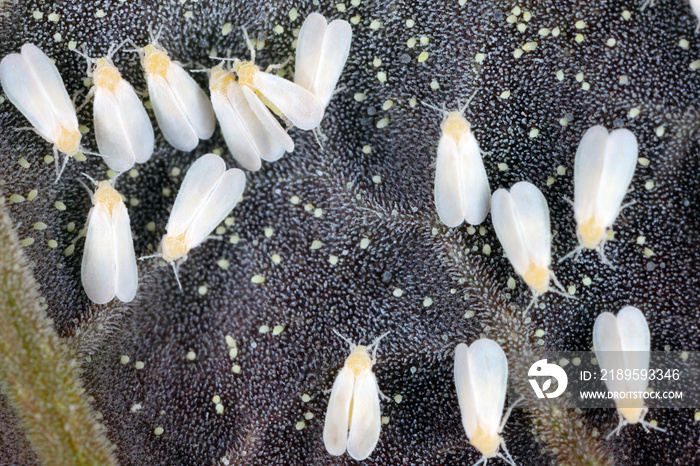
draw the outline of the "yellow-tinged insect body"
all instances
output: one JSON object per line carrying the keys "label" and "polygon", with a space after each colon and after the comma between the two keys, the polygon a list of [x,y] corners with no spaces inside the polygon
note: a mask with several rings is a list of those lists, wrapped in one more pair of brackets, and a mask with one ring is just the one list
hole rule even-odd
{"label": "yellow-tinged insect body", "polygon": [[280,111],[278,107],[271,102],[258,88],[254,83],[255,75],[261,72],[260,68],[252,62],[248,61],[243,61],[237,60],[234,65],[234,69],[238,76],[238,80],[240,84],[245,86],[252,90],[274,114],[286,120],[287,120],[286,116]]}
{"label": "yellow-tinged insect body", "polygon": [[[473,225],[477,225],[483,222],[489,212],[491,193],[479,145],[471,130],[471,124],[463,117],[466,105],[458,111],[448,112],[441,110],[444,116],[440,126],[441,134],[437,150],[437,157],[435,165],[434,193],[435,207],[441,222],[451,228],[459,227],[465,221]],[[424,103],[428,107],[436,108]]]}
{"label": "yellow-tinged insect body", "polygon": [[55,64],[48,56],[33,44],[25,43],[21,49],[21,53],[13,53],[3,57],[0,63],[0,83],[8,100],[13,103],[29,122],[39,135],[51,143],[55,153],[61,152],[66,155],[60,168],[56,157],[57,182],[69,158],[79,153],[81,136],[75,109]]}
{"label": "yellow-tinged insect body", "polygon": [[175,148],[182,151],[193,151],[197,146],[200,139],[209,139],[215,130],[216,122],[214,112],[208,97],[193,78],[179,63],[171,60],[166,50],[157,43],[157,38],[152,38],[150,43],[139,50],[147,84],[150,101],[158,123],[166,140]]}
{"label": "yellow-tinged insect body", "polygon": [[324,108],[321,102],[307,89],[279,76],[269,73],[272,70],[278,68],[283,65],[273,65],[263,72],[255,63],[255,51],[244,30],[251,54],[251,61],[245,61],[238,59],[234,60],[233,68],[238,76],[240,84],[246,88],[253,91],[266,106],[275,114],[283,119],[289,124],[303,130],[311,130],[316,128],[323,118]]}
{"label": "yellow-tinged insect body", "polygon": [[143,50],[143,67],[148,75],[157,75],[165,77],[169,68],[171,61],[167,53],[164,49],[155,44],[147,44]]}
{"label": "yellow-tinged insect body", "polygon": [[256,89],[253,83],[254,77],[256,73],[260,72],[260,68],[252,62],[246,61],[237,61],[235,66],[235,70],[238,75],[240,84],[248,87],[254,90]]}
{"label": "yellow-tinged insect body", "polygon": [[162,256],[165,261],[172,262],[186,255],[189,249],[189,248],[185,239],[185,233],[176,236],[166,235],[162,241]]}
{"label": "yellow-tinged insect body", "polygon": [[96,60],[93,75],[93,81],[95,85],[111,92],[115,92],[116,89],[121,79],[121,76],[118,70],[108,58],[103,57]]}
{"label": "yellow-tinged insect body", "polygon": [[210,80],[210,85],[209,87],[211,92],[218,92],[222,94],[226,94],[228,86],[232,83],[236,81],[235,75],[231,72],[227,70],[221,65],[217,65],[211,69]]}
{"label": "yellow-tinged insect body", "polygon": [[574,215],[577,226],[576,232],[579,243],[578,247],[562,259],[578,253],[583,249],[597,249],[604,263],[608,263],[603,252],[608,233],[622,209],[622,203],[633,178],[638,156],[638,144],[635,135],[628,129],[616,129],[610,132],[603,126],[597,125],[588,129],[583,135],[577,149],[574,166]]}
{"label": "yellow-tinged insect body", "polygon": [[[93,110],[94,132],[100,155],[109,168],[117,172],[123,172],[132,168],[135,163],[145,163],[151,158],[154,146],[154,135],[152,125],[143,105],[133,88],[122,76],[112,60],[112,56],[121,45],[115,48],[111,47],[107,55],[93,60],[84,53],[80,54],[88,60],[88,76],[92,77],[93,85],[86,100],[94,97]],[[95,66],[90,70],[91,62]]]}
{"label": "yellow-tinged insect body", "polygon": [[648,409],[645,404],[642,398],[634,398],[630,397],[616,400],[616,405],[619,412],[628,424],[635,424],[642,421]]}
{"label": "yellow-tinged insect body", "polygon": [[[650,363],[651,333],[644,314],[637,308],[632,306],[626,306],[615,315],[609,312],[604,312],[597,317],[593,327],[593,345],[599,367],[603,370],[612,373],[641,373],[648,371]],[[649,427],[662,430],[643,419],[649,411],[642,396],[638,395],[647,391],[649,381],[645,378],[607,378],[605,382],[606,387],[613,396],[620,419],[618,426],[608,434],[608,438],[617,433],[628,424],[641,424],[645,428]]]}
{"label": "yellow-tinged insect body", "polygon": [[350,355],[346,358],[345,365],[351,369],[356,376],[361,372],[368,369],[371,369],[373,365],[373,361],[372,361],[368,352],[367,347],[360,345],[355,348]]}
{"label": "yellow-tinged insect body", "polygon": [[489,431],[487,431],[478,426],[476,432],[469,441],[487,458],[492,458],[498,456],[498,451],[503,439],[499,434]]}
{"label": "yellow-tinged insect body", "polygon": [[109,181],[100,181],[93,197],[93,205],[101,204],[107,208],[111,214],[116,206],[122,201],[121,195],[114,189]]}
{"label": "yellow-tinged insect body", "polygon": [[56,139],[56,149],[70,156],[74,156],[79,152],[81,136],[80,132],[77,130],[67,128],[61,125],[60,128],[59,133]]}
{"label": "yellow-tinged insect body", "polygon": [[533,293],[532,305],[537,297],[552,290],[549,285],[551,279],[562,289],[551,269],[551,231],[548,205],[546,199],[538,188],[528,182],[518,182],[508,191],[502,188],[496,191],[492,197],[491,211],[494,228],[501,244],[516,273],[522,277]]}
{"label": "yellow-tinged insect body", "polygon": [[138,273],[128,212],[120,194],[115,190],[111,181],[100,181],[92,197],[93,206],[88,216],[81,270],[81,282],[89,299],[98,304],[105,304],[116,297],[123,302],[130,302],[135,296],[138,285]]}
{"label": "yellow-tinged insect body", "polygon": [[[510,413],[512,406],[503,414],[508,376],[508,366],[505,354],[500,346],[495,341],[487,339],[479,339],[470,346],[460,342],[455,351],[455,364],[454,369],[455,385],[463,426],[470,443],[483,455],[482,460],[498,456],[510,464],[514,464],[507,450],[501,433]],[[499,452],[501,448],[506,455]]]}
{"label": "yellow-tinged insect body", "polygon": [[195,161],[188,169],[171,211],[165,234],[161,242],[159,256],[167,262],[171,263],[176,271],[176,262],[180,259],[185,260],[189,251],[201,244],[231,211],[240,199],[245,187],[245,174],[239,169],[227,169],[224,160],[216,154],[205,154]]}
{"label": "yellow-tinged insect body", "polygon": [[467,120],[463,117],[461,113],[457,111],[448,113],[441,126],[444,133],[452,137],[458,143],[463,135],[469,134],[470,130],[470,125]]}
{"label": "yellow-tinged insect body", "polygon": [[582,246],[588,249],[596,249],[605,238],[606,236],[606,229],[595,217],[591,217],[587,220],[586,220],[577,226],[577,236]]}
{"label": "yellow-tinged insect body", "polygon": [[531,262],[528,269],[525,273],[523,277],[528,286],[538,294],[545,294],[549,289],[549,284],[551,276],[551,271],[548,267],[543,267]]}
{"label": "yellow-tinged insect body", "polygon": [[[242,167],[255,171],[260,169],[262,160],[273,162],[282,157],[285,152],[293,152],[294,144],[291,138],[270,110],[278,110],[252,86],[252,75],[257,67],[248,65],[244,66],[240,60],[236,60],[231,69],[224,67],[223,63],[210,69],[209,82],[212,105],[219,121],[222,132],[232,155]],[[243,68],[242,77],[250,85],[244,85],[235,77],[234,70]]]}

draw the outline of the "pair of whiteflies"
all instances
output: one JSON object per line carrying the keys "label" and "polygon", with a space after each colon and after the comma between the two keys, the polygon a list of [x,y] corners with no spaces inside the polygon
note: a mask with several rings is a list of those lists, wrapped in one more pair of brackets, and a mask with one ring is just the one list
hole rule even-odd
{"label": "pair of whiteflies", "polygon": [[[508,381],[508,364],[506,356],[499,344],[489,339],[478,339],[469,346],[461,342],[455,350],[454,378],[463,427],[470,442],[482,455],[482,461],[486,464],[489,458],[499,457],[511,464],[515,464],[501,435],[514,404],[503,415]],[[370,456],[378,442],[381,429],[380,392],[372,367],[375,363],[377,347],[384,334],[368,347],[356,345],[342,337],[350,346],[351,352],[335,379],[328,402],[323,435],[325,447],[331,455],[341,455],[346,451],[355,460],[363,460]],[[646,319],[639,309],[628,305],[615,315],[606,311],[597,317],[593,330],[593,344],[601,370],[646,373],[649,367],[650,333]],[[645,429],[653,425],[643,420],[648,410],[642,397],[621,397],[621,394],[641,394],[648,388],[648,378],[630,379],[610,377],[605,380],[608,390],[617,395],[614,399],[620,420],[618,426],[609,434],[608,438],[627,425],[640,423]]]}
{"label": "pair of whiteflies", "polygon": [[[351,353],[346,359],[333,384],[328,402],[323,434],[324,445],[329,454],[339,456],[347,452],[354,459],[360,461],[369,457],[378,443],[381,429],[380,391],[372,368],[376,361],[377,346],[385,334],[378,338],[368,347],[354,344],[341,336],[350,346]],[[459,344],[456,349],[454,371],[455,384],[464,428],[469,440],[482,454],[484,459],[500,456],[513,464],[501,434],[512,407],[501,420],[507,389],[508,367],[506,356],[498,343],[488,339],[479,339],[470,346]],[[499,448],[504,448],[505,457],[499,453]]]}
{"label": "pair of whiteflies", "polygon": [[[271,111],[291,125],[307,130],[315,130],[320,124],[348,56],[352,33],[347,21],[337,20],[328,24],[323,16],[312,12],[301,27],[296,54],[295,82],[262,71],[254,64],[255,52],[251,45],[251,62],[235,60],[233,70],[238,76],[238,80],[222,65],[212,68],[210,79],[211,101],[183,67],[170,59],[166,50],[152,36],[151,43],[139,49],[152,107],[164,137],[176,149],[190,151],[196,148],[200,139],[209,139],[213,134],[218,117],[226,142],[234,157],[246,169],[259,170],[262,160],[273,161],[294,150],[294,143]],[[21,53],[5,56],[0,64],[0,81],[8,98],[28,119],[37,133],[53,145],[58,180],[69,158],[83,152],[76,112],[56,67],[44,53],[32,44],[23,44]],[[88,58],[88,74],[94,81],[88,97],[94,97],[93,116],[99,153],[111,169],[121,173],[150,159],[154,148],[154,133],[150,119],[132,86],[122,76],[111,59],[119,46],[100,59]],[[58,167],[58,152],[64,153],[62,168]]]}
{"label": "pair of whiteflies", "polygon": [[[502,188],[491,193],[479,146],[466,119],[462,116],[463,110],[446,113],[437,152],[434,193],[436,209],[442,222],[449,227],[457,227],[465,221],[473,225],[481,224],[490,210],[495,231],[504,250],[515,270],[531,289],[535,299],[540,295],[553,290],[550,286],[551,279],[562,289],[551,269],[551,235],[549,209],[545,198],[539,189],[529,182],[517,182],[509,191]],[[622,208],[622,202],[631,182],[637,161],[638,147],[636,137],[628,129],[618,129],[609,133],[603,126],[593,126],[585,132],[577,150],[574,167],[574,199],[573,203],[579,246],[572,253],[578,253],[584,248],[598,250],[603,261],[607,263],[603,250],[608,233]]]}
{"label": "pair of whiteflies", "polygon": [[[244,171],[235,168],[227,170],[224,160],[216,154],[206,154],[195,161],[187,171],[173,205],[158,256],[172,265],[178,284],[177,266],[187,258],[188,252],[202,243],[233,209],[241,198],[246,184]],[[134,299],[138,286],[138,273],[128,212],[120,194],[113,188],[113,181],[100,181],[92,198],[93,206],[88,215],[87,230],[81,268],[81,281],[88,298],[98,304],[107,303],[115,297],[126,303]]]}
{"label": "pair of whiteflies", "polygon": [[[0,82],[8,98],[29,121],[33,128],[39,135],[52,144],[58,181],[69,158],[86,151],[81,147],[81,138],[76,111],[55,65],[42,51],[32,44],[26,42],[21,49],[21,53],[5,56],[0,64]],[[144,163],[150,159],[154,148],[154,131],[150,120],[141,101],[132,86],[124,80],[112,61],[113,49],[106,56],[98,59],[88,59],[88,75],[94,82],[84,103],[93,97],[93,115],[96,141],[99,153],[110,168],[118,172],[126,171],[136,163]],[[65,154],[59,170],[58,152]]]}

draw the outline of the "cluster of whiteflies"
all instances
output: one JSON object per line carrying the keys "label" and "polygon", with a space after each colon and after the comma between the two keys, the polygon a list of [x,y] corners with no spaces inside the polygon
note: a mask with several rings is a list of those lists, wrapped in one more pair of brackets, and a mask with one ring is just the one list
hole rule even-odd
{"label": "cluster of whiteflies", "polygon": [[[475,226],[484,221],[490,209],[494,228],[505,253],[517,273],[533,292],[532,305],[541,294],[557,290],[550,288],[550,279],[566,294],[551,269],[551,231],[548,205],[541,191],[530,182],[518,182],[508,190],[501,188],[491,193],[479,146],[467,120],[462,115],[463,110],[445,113],[437,155],[434,195],[437,212],[442,222],[449,227],[457,227],[465,221]],[[604,263],[608,263],[602,251],[615,219],[623,207],[622,202],[631,182],[637,161],[638,149],[636,137],[628,129],[618,129],[609,133],[603,126],[593,126],[583,135],[576,154],[574,168],[574,199],[573,203],[579,246],[560,261],[584,249],[597,249]]]}
{"label": "cluster of whiteflies", "polygon": [[[259,170],[262,160],[273,162],[294,149],[294,142],[286,131],[292,126],[321,133],[318,129],[350,50],[351,32],[348,22],[337,20],[329,23],[316,12],[305,19],[298,38],[294,82],[263,71],[254,63],[255,52],[249,41],[251,61],[233,60],[229,67],[224,60],[209,71],[210,100],[188,73],[152,38],[151,43],[139,49],[152,107],[164,138],[176,149],[190,151],[213,134],[217,118],[231,154],[244,169]],[[551,268],[551,237],[548,206],[542,193],[531,183],[519,182],[508,191],[499,188],[492,197],[479,146],[462,111],[446,113],[438,149],[435,179],[435,204],[441,221],[451,228],[464,223],[481,224],[491,208],[495,231],[513,267],[533,291],[534,299],[550,290]],[[597,125],[586,132],[576,153],[574,209],[580,248],[598,249],[604,259],[603,246],[633,175],[637,154],[636,137],[626,129],[611,132]],[[9,54],[0,65],[0,80],[10,101],[25,115],[37,133],[52,144],[59,178],[68,159],[82,151],[76,112],[54,63],[34,45],[25,43],[20,54]],[[175,200],[157,256],[172,264],[177,276],[176,264],[186,259],[188,251],[202,243],[235,207],[245,188],[246,178],[240,169],[228,169],[219,155],[205,154],[190,166]],[[81,273],[84,289],[91,300],[102,305],[115,297],[127,303],[135,297],[139,280],[127,208],[111,180],[98,182],[89,216]],[[94,97],[93,117],[99,154],[110,168],[120,173],[150,159],[155,142],[151,121],[132,86],[124,80],[111,59],[118,47],[100,59],[88,59],[88,73],[94,84],[88,97]],[[508,370],[507,359],[499,344],[483,338],[468,346],[462,343],[456,348],[455,381],[464,428],[471,443],[487,458],[500,456],[513,464],[501,434],[508,415],[503,416]],[[329,453],[337,456],[347,451],[354,459],[366,459],[376,447],[381,427],[378,384],[372,370],[381,336],[370,347],[351,345],[351,352],[333,384],[322,438]],[[600,358],[601,368],[648,368],[650,339],[647,323],[640,310],[628,306],[616,317],[609,313],[600,314],[592,331],[595,349],[606,352],[636,351],[646,355],[646,359]],[[616,400],[622,425],[643,421],[647,409],[641,400]],[[613,380],[611,391],[644,391],[646,387]],[[58,152],[65,154],[61,169],[58,165]]]}
{"label": "cluster of whiteflies", "polygon": [[[181,65],[173,61],[152,36],[149,45],[138,48],[152,106],[164,138],[176,149],[190,151],[196,148],[200,139],[211,138],[217,118],[231,154],[244,169],[259,170],[262,160],[273,162],[294,149],[294,143],[287,132],[293,126],[320,134],[319,126],[348,56],[352,33],[347,21],[337,20],[328,24],[322,15],[314,13],[307,17],[299,33],[294,82],[261,70],[254,62],[256,52],[248,40],[252,61],[234,60],[232,68],[226,68],[225,61],[209,70],[211,100]],[[0,64],[0,81],[8,98],[30,122],[37,133],[52,144],[58,181],[69,158],[83,152],[76,112],[55,64],[33,44],[24,44],[20,54],[6,55]],[[149,160],[154,150],[154,133],[151,121],[135,91],[113,64],[112,57],[123,43],[101,58],[92,59],[85,55],[93,85],[85,102],[94,96],[93,117],[99,154],[110,169],[120,173]],[[100,181],[92,198],[94,206],[90,211],[81,272],[83,286],[89,298],[100,305],[116,297],[125,302],[132,301],[137,291],[138,275],[128,212],[112,181]],[[246,178],[240,169],[226,169],[224,161],[218,155],[208,154],[199,158],[188,170],[174,204],[158,256],[172,264],[177,276],[176,260],[181,263],[191,249],[202,243],[233,209],[244,191]],[[58,152],[65,154],[59,170]],[[285,130],[278,118],[288,126]]]}
{"label": "cluster of whiteflies", "polygon": [[[441,138],[438,145],[434,189],[435,206],[440,219],[447,227],[457,227],[466,222],[476,226],[484,221],[491,209],[493,226],[507,256],[517,273],[531,289],[533,296],[530,306],[544,293],[552,291],[568,296],[551,269],[551,231],[548,205],[541,191],[530,182],[518,182],[509,190],[499,189],[492,194],[478,143],[463,115],[468,103],[461,110],[444,113]],[[576,154],[574,169],[574,210],[579,246],[561,260],[587,249],[597,249],[604,263],[608,263],[603,250],[605,241],[622,207],[622,202],[632,180],[638,153],[637,139],[627,128],[608,132],[603,126],[593,126],[583,135]],[[484,460],[498,456],[513,464],[501,434],[508,416],[501,417],[504,407],[508,370],[506,355],[498,344],[482,338],[471,345],[458,344],[455,360],[455,381],[464,429],[472,445],[482,453]],[[593,328],[593,343],[602,369],[645,370],[649,367],[650,333],[644,314],[628,305],[615,316],[607,311],[599,315]],[[615,400],[621,422],[611,435],[626,425],[640,423],[645,427],[651,426],[643,419],[648,410],[641,398],[615,396]],[[361,375],[371,364],[358,365],[356,353],[364,347],[356,347],[334,385],[329,404],[329,411],[347,397],[342,390],[345,379],[354,373],[356,388]],[[646,391],[648,380],[606,380],[607,388],[615,394],[640,393]],[[353,457],[361,457],[367,444],[353,438],[354,414],[367,415],[354,404],[347,447]],[[325,440],[340,445],[340,426],[329,426],[327,416]],[[552,279],[562,291],[549,288]],[[376,426],[375,444],[380,431]]]}
{"label": "cluster of whiteflies", "polygon": [[[470,442],[482,455],[482,462],[497,456],[514,466],[515,462],[508,452],[502,433],[515,401],[503,415],[508,381],[508,365],[506,355],[498,343],[484,338],[467,345],[461,342],[456,349],[454,367],[454,379],[463,427]],[[341,336],[350,346],[351,351],[333,384],[327,408],[323,437],[327,451],[333,455],[340,455],[347,451],[355,460],[363,460],[371,454],[379,440],[381,425],[379,397],[381,393],[372,367],[376,361],[377,346],[384,334],[368,347],[355,345]],[[639,309],[627,305],[616,316],[606,311],[597,317],[593,330],[593,344],[601,370],[643,373],[648,370],[650,357],[650,333],[646,319]],[[628,424],[640,424],[645,428],[654,426],[643,420],[648,410],[642,397],[634,396],[646,391],[649,381],[644,378],[635,379],[605,378],[606,387],[613,393],[619,417],[619,424],[607,437],[611,436]],[[535,376],[539,374],[531,369],[529,375]]]}

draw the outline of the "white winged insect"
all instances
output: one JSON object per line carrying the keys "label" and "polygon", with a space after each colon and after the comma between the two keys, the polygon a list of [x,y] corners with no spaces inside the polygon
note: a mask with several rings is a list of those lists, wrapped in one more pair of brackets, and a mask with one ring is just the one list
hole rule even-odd
{"label": "white winged insect", "polygon": [[551,236],[549,212],[546,200],[538,188],[528,182],[518,182],[512,186],[510,192],[502,188],[493,193],[491,205],[492,222],[498,238],[508,258],[516,271],[533,292],[533,299],[527,309],[535,302],[538,296],[550,291],[558,292],[550,287],[550,278],[562,289],[550,267],[551,261]]}
{"label": "white winged insect", "polygon": [[261,160],[272,162],[277,160],[283,156],[285,152],[292,152],[294,148],[294,142],[277,120],[254,91],[236,81],[235,75],[221,64],[211,68],[210,77],[211,101],[229,150],[240,165],[247,169],[255,171],[261,169]]}
{"label": "white winged insect", "polygon": [[354,344],[334,330],[334,332],[350,345],[351,352],[337,376],[332,387],[325,419],[323,438],[326,449],[331,455],[340,456],[347,450],[351,457],[359,461],[366,459],[373,451],[378,441],[381,428],[381,422],[379,398],[380,392],[372,367],[376,361],[376,354],[379,342],[388,332],[380,336],[368,347]]}
{"label": "white winged insect", "polygon": [[171,60],[166,50],[157,43],[157,37],[151,37],[151,43],[138,50],[141,57],[141,62],[144,69],[150,99],[156,118],[166,140],[176,149],[184,151],[192,151],[198,144],[200,139],[209,139],[215,130],[216,120],[210,101],[204,92],[195,81],[180,64]]}
{"label": "white winged insect", "polygon": [[[68,158],[75,156],[81,151],[80,143],[81,138],[75,109],[54,63],[38,48],[34,44],[26,43],[22,46],[20,54],[15,53],[5,56],[0,63],[0,82],[8,98],[28,120],[38,134],[53,145],[54,158],[56,162],[57,182],[65,168]],[[60,170],[58,165],[58,152],[65,154]]]}
{"label": "white winged insect", "polygon": [[255,51],[244,28],[244,35],[250,51],[251,61],[234,60],[233,68],[239,78],[239,83],[257,94],[269,109],[295,126],[303,130],[311,130],[317,127],[323,118],[324,108],[314,94],[297,84],[281,77],[268,73],[282,65],[269,66],[264,73],[255,63]]}
{"label": "white winged insect", "polygon": [[561,260],[584,249],[597,249],[604,263],[608,263],[603,251],[608,232],[622,208],[621,204],[631,182],[637,161],[638,149],[637,140],[633,133],[626,129],[618,129],[609,133],[603,126],[593,126],[585,132],[578,147],[575,159],[574,174],[574,214],[577,225],[577,235],[580,245]]}
{"label": "white winged insect", "polygon": [[245,187],[246,181],[244,173],[238,169],[226,169],[225,162],[216,154],[205,154],[196,160],[188,169],[174,203],[166,229],[166,235],[162,238],[159,257],[172,265],[177,278],[176,260],[181,262],[185,260],[189,251],[201,244],[232,210],[240,199]]}
{"label": "white winged insect", "polygon": [[618,432],[626,425],[639,423],[646,429],[654,426],[643,420],[648,410],[641,395],[646,391],[648,384],[648,377],[639,377],[636,381],[632,378],[618,377],[619,371],[642,374],[648,372],[650,357],[650,332],[646,319],[640,310],[632,306],[625,306],[616,316],[609,312],[604,312],[597,317],[593,329],[593,343],[597,361],[600,369],[615,375],[605,378],[606,389],[614,394],[626,393],[628,396],[614,398],[620,419],[619,426],[609,434],[608,438]]}
{"label": "white winged insect", "polygon": [[352,38],[352,31],[348,22],[344,20],[335,20],[328,24],[325,18],[319,13],[311,13],[305,20],[299,32],[296,53],[295,74],[294,79],[296,84],[308,90],[315,95],[325,110],[335,90],[336,86],[348,57]]}
{"label": "white winged insect", "polygon": [[491,197],[490,188],[479,145],[471,131],[470,125],[463,115],[471,99],[459,110],[450,112],[424,104],[441,112],[444,116],[441,126],[442,133],[438,144],[434,188],[434,200],[439,218],[447,227],[457,227],[465,221],[475,226],[483,222],[489,211]]}
{"label": "white winged insect", "polygon": [[[501,435],[506,422],[514,405],[509,408],[504,416],[502,416],[505,402],[508,376],[508,364],[504,352],[496,342],[488,339],[480,339],[468,346],[462,343],[457,346],[455,353],[454,375],[463,426],[470,443],[482,453],[482,458],[477,464],[482,463],[487,464],[489,458],[500,457],[511,464],[515,464],[506,447],[505,442]],[[499,448],[503,449],[505,456],[499,453]]]}
{"label": "white winged insect", "polygon": [[150,118],[133,88],[121,75],[112,60],[113,56],[123,43],[110,49],[106,56],[93,60],[85,54],[78,52],[88,60],[88,74],[94,82],[85,102],[94,95],[93,116],[95,128],[95,136],[100,154],[111,169],[117,172],[123,172],[133,167],[135,163],[144,163],[150,159],[154,148],[154,133]]}
{"label": "white winged insect", "polygon": [[116,297],[123,302],[132,302],[137,290],[138,275],[128,212],[120,194],[116,191],[111,181],[102,181],[97,184],[96,190],[91,196],[93,204],[88,217],[86,238],[81,268],[81,279],[83,287],[89,299],[98,304],[104,304]]}

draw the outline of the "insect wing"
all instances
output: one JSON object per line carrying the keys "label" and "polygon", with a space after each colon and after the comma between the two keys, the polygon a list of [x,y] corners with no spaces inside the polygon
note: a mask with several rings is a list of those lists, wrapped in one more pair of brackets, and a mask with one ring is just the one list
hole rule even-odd
{"label": "insect wing", "polygon": [[299,32],[296,52],[295,71],[295,82],[300,86],[308,90],[313,92],[313,87],[324,43],[324,38],[327,27],[327,23],[324,17],[318,13],[311,13],[306,18]]}
{"label": "insect wing", "polygon": [[454,140],[451,136],[443,134],[440,139],[437,152],[434,193],[436,209],[440,220],[447,226],[452,228],[461,225],[464,220],[464,215],[462,205],[462,186],[460,181],[461,173],[459,169],[459,157],[458,148]]}
{"label": "insect wing", "polygon": [[90,211],[81,268],[81,280],[86,293],[89,299],[98,304],[104,304],[114,299],[116,288],[116,259],[111,215],[108,208],[102,204],[98,203]]}
{"label": "insect wing", "polygon": [[200,205],[197,210],[197,214],[188,228],[186,232],[185,240],[190,248],[194,248],[207,238],[211,233],[224,219],[233,209],[240,199],[246,184],[246,179],[244,173],[238,169],[230,169],[225,172],[216,183],[205,203]]}
{"label": "insect wing", "polygon": [[473,343],[469,349],[468,360],[469,375],[474,396],[476,411],[471,414],[477,418],[479,426],[485,431],[497,435],[500,425],[505,401],[508,373],[508,366],[506,357],[502,349],[496,342],[486,339],[480,339]]}
{"label": "insect wing", "polygon": [[515,207],[510,193],[506,190],[501,188],[495,191],[492,197],[491,208],[492,222],[498,238],[507,256],[517,273],[523,276],[530,266],[530,259],[528,249],[525,243],[526,239],[523,234],[515,211]]}
{"label": "insect wing", "polygon": [[225,162],[218,156],[214,154],[206,154],[198,159],[191,165],[186,174],[173,206],[166,228],[168,235],[177,236],[185,232],[199,212],[204,207],[214,187],[226,170]]}
{"label": "insect wing", "polygon": [[638,147],[636,138],[632,132],[626,129],[619,129],[610,133],[606,143],[605,156],[597,200],[597,217],[601,218],[601,223],[607,227],[611,227],[619,212],[620,207],[632,180],[638,156]]}
{"label": "insect wing", "polygon": [[53,112],[46,110],[51,108],[48,102],[48,97],[32,70],[20,54],[12,54],[3,58],[0,64],[0,80],[4,92],[8,98],[29,121],[32,126],[38,131],[40,135],[50,142],[55,143],[54,138],[57,133],[57,119]]}
{"label": "insect wing", "polygon": [[322,50],[318,62],[316,74],[313,88],[313,92],[321,103],[324,109],[326,107],[331,98],[348,57],[351,43],[352,35],[351,27],[347,21],[341,20],[335,20],[329,24],[323,37]]}
{"label": "insect wing", "polygon": [[593,328],[593,342],[598,363],[601,370],[604,371],[605,383],[609,390],[613,392],[622,392],[626,390],[626,383],[614,374],[609,374],[613,371],[624,370],[625,364],[623,355],[617,318],[612,313],[604,312],[597,317]]}
{"label": "insect wing", "polygon": [[175,148],[182,151],[191,151],[198,145],[199,139],[197,134],[188,117],[179,102],[169,84],[161,75],[148,75],[147,80],[149,95],[158,124],[166,140]]}
{"label": "insect wing", "polygon": [[171,63],[167,73],[167,81],[171,88],[189,122],[199,139],[208,139],[212,136],[215,129],[216,123],[215,115],[211,104],[207,96],[192,77],[179,65],[175,63]]}
{"label": "insect wing", "polygon": [[260,155],[263,160],[270,162],[275,161],[282,157],[285,152],[292,152],[294,149],[294,142],[264,104],[253,91],[246,87],[242,86],[242,91],[249,106],[255,117],[249,126],[254,122],[256,127],[250,129],[254,136],[260,150]]}
{"label": "insect wing", "polygon": [[256,128],[259,124],[252,111],[247,104],[240,88],[240,84],[234,82],[229,85],[225,95],[217,91],[212,91],[211,99],[222,133],[233,156],[240,165],[249,170],[256,171],[261,168],[260,150],[257,145],[255,136],[251,131],[250,127]]}
{"label": "insect wing", "polygon": [[118,92],[115,93],[117,98],[120,113],[120,117],[124,127],[126,138],[133,153],[136,163],[144,163],[150,159],[154,149],[154,133],[151,121],[141,101],[132,87],[126,80],[122,79],[118,86]]}
{"label": "insect wing", "polygon": [[[636,370],[639,374],[649,369],[650,354],[650,332],[646,319],[640,310],[631,306],[626,306],[617,314],[617,319],[622,355],[624,362],[624,368],[631,370],[634,375]],[[631,378],[625,380],[628,390],[633,391],[645,391],[648,384],[648,379],[639,377],[638,381]]]}
{"label": "insect wing", "polygon": [[460,140],[458,149],[460,162],[459,169],[462,180],[461,203],[465,221],[473,225],[477,225],[483,222],[489,212],[491,195],[487,176],[481,154],[476,140],[472,133],[468,131],[468,134],[463,134]]}
{"label": "insect wing", "polygon": [[338,456],[343,454],[346,449],[348,434],[348,422],[349,418],[354,386],[354,376],[353,371],[349,368],[343,367],[339,372],[334,382],[328,404],[324,427],[323,438],[326,449],[331,455]]}
{"label": "insect wing", "polygon": [[580,224],[593,217],[596,211],[602,174],[605,161],[606,147],[608,139],[608,132],[603,126],[593,126],[584,133],[578,147],[575,159],[574,174],[574,210],[576,221]]}
{"label": "insect wing", "polygon": [[100,153],[103,157],[106,164],[113,170],[120,172],[130,169],[135,164],[135,156],[127,135],[122,117],[122,112],[116,94],[98,87],[95,92],[93,106],[93,117],[95,128],[95,136]]}
{"label": "insect wing", "polygon": [[310,130],[316,128],[320,123],[323,117],[324,109],[320,102],[311,92],[292,82],[278,76],[258,71],[254,76],[253,81],[254,86],[287,118],[291,121],[293,125],[303,130]]}
{"label": "insect wing", "polygon": [[112,252],[115,256],[116,271],[115,288],[117,297],[123,302],[129,302],[133,300],[136,293],[138,282],[138,274],[129,217],[126,207],[122,201],[114,206],[112,213],[112,229],[113,247]]}
{"label": "insect wing", "polygon": [[23,45],[21,51],[22,55],[43,89],[44,94],[48,97],[47,102],[47,107],[51,108],[61,124],[66,128],[78,132],[78,123],[75,110],[61,77],[55,65],[46,54],[32,44],[27,43]]}
{"label": "insect wing", "polygon": [[523,237],[523,242],[527,248],[530,261],[543,267],[549,267],[551,260],[551,234],[549,212],[546,200],[539,189],[529,182],[520,182],[513,185],[510,192],[514,207],[514,211],[518,220],[518,224]]}
{"label": "insect wing", "polygon": [[347,444],[347,450],[351,457],[359,461],[363,460],[371,454],[378,442],[381,426],[379,396],[376,378],[370,368],[360,371],[355,380],[352,402],[351,422]]}

